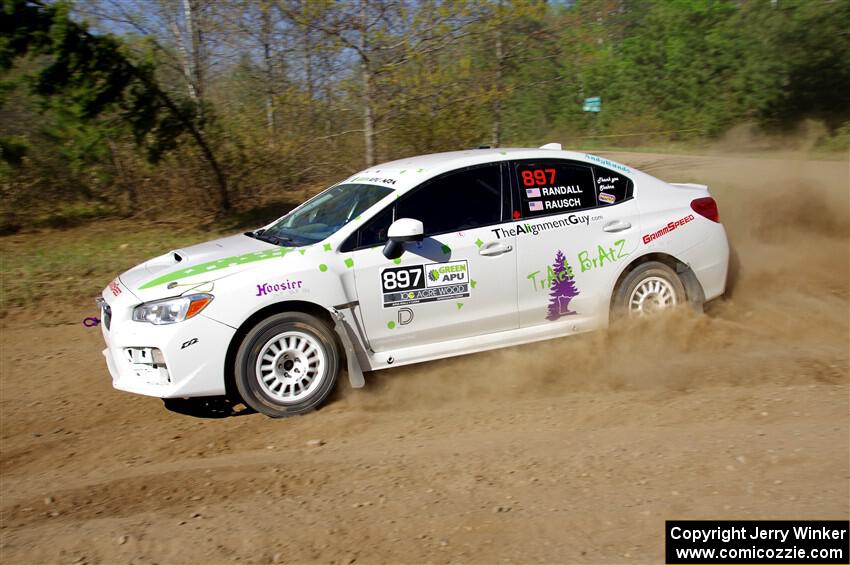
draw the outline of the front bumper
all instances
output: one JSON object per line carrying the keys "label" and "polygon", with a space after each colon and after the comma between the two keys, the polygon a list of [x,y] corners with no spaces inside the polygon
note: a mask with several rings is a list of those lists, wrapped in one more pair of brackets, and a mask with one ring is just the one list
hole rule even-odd
{"label": "front bumper", "polygon": [[[113,301],[111,305],[111,320],[108,329],[105,323],[101,325],[106,347],[103,351],[114,388],[129,392],[163,398],[172,398],[225,395],[224,371],[226,352],[236,330],[201,314],[189,320],[168,325],[155,325],[131,320],[132,304],[123,305]],[[138,363],[139,355],[133,356],[130,352],[141,348],[147,350],[157,349],[162,354],[158,365]]]}

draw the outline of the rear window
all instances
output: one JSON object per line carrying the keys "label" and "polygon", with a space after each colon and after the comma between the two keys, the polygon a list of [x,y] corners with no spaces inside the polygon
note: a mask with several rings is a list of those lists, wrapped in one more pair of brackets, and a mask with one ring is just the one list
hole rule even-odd
{"label": "rear window", "polygon": [[528,217],[567,213],[596,207],[597,203],[592,167],[575,164],[553,161],[525,161],[514,163],[516,180],[520,190],[520,198],[523,216]]}
{"label": "rear window", "polygon": [[598,195],[598,203],[600,207],[619,203],[632,198],[633,185],[632,181],[621,173],[612,171],[608,169],[593,165]]}

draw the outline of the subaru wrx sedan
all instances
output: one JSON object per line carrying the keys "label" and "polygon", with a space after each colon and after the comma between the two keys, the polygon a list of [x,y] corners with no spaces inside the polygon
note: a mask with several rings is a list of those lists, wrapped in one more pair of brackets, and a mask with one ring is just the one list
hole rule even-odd
{"label": "subaru wrx sedan", "polygon": [[249,232],[167,252],[119,275],[100,294],[104,353],[115,389],[169,399],[225,395],[237,397],[256,410],[273,417],[303,413],[320,406],[334,386],[344,365],[352,386],[364,386],[364,372],[580,333],[607,326],[615,316],[645,316],[686,304],[696,308],[724,293],[730,248],[713,199],[705,185],[668,183],[624,165],[595,155],[564,151],[555,143],[536,149],[484,149],[434,154],[398,160],[372,167],[336,184],[270,224]]}

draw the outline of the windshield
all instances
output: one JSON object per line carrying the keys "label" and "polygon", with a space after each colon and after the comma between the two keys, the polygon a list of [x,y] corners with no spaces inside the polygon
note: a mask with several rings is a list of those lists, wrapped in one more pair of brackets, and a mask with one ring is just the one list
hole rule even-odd
{"label": "windshield", "polygon": [[390,188],[368,184],[340,184],[321,193],[300,207],[283,217],[258,236],[264,239],[274,239],[282,245],[308,245],[325,239],[370,208],[376,203],[392,192]]}

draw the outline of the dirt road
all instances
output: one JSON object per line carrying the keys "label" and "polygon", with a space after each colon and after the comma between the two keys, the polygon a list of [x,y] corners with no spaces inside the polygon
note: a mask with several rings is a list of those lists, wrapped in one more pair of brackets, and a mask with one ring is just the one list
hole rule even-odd
{"label": "dirt road", "polygon": [[[682,312],[655,324],[635,324],[611,331],[372,374],[362,392],[340,386],[331,405],[305,417],[274,421],[256,414],[202,418],[165,411],[160,401],[112,391],[102,358],[99,331],[73,323],[7,320],[2,332],[0,558],[4,563],[397,562],[662,562],[664,519],[848,519],[848,333],[849,189],[848,162],[624,154],[612,156],[668,180],[710,183],[742,264],[730,299],[713,303],[704,317]],[[68,320],[79,320],[93,311],[87,304],[68,307]]]}

